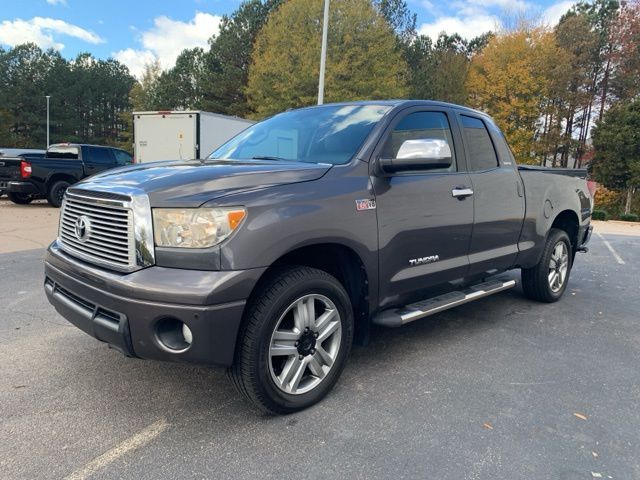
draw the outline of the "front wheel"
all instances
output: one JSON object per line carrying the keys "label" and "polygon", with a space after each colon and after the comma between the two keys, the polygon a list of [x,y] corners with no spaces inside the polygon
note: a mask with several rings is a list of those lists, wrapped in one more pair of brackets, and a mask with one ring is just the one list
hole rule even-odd
{"label": "front wheel", "polygon": [[524,292],[527,297],[539,301],[550,303],[559,300],[566,289],[572,265],[572,245],[566,232],[558,229],[551,229],[541,259],[537,265],[529,269],[522,269],[522,283]]}
{"label": "front wheel", "polygon": [[17,204],[24,205],[28,204],[32,202],[33,198],[31,195],[23,193],[12,192],[8,192],[7,195],[10,200],[14,203]]}
{"label": "front wheel", "polygon": [[348,295],[338,280],[324,271],[306,267],[293,267],[282,271],[263,286],[249,305],[240,337],[236,359],[229,371],[232,380],[237,389],[262,410],[270,413],[283,414],[299,411],[320,401],[332,388],[338,379],[346,363],[353,337],[353,313]]}

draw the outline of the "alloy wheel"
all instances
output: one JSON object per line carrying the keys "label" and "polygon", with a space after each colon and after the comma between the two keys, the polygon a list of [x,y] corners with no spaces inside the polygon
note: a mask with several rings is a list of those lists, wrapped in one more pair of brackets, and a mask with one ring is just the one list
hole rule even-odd
{"label": "alloy wheel", "polygon": [[276,324],[270,343],[268,359],[271,377],[276,386],[285,393],[296,395],[309,392],[319,385],[331,370],[339,353],[342,337],[341,317],[334,303],[324,295],[310,294],[297,299],[287,308]]}

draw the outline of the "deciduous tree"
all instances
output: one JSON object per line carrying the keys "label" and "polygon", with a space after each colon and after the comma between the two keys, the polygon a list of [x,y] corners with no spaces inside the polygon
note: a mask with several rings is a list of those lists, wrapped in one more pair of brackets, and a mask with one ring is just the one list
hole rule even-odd
{"label": "deciduous tree", "polygon": [[518,161],[522,163],[538,163],[541,147],[539,140],[541,121],[552,86],[553,66],[563,64],[565,60],[564,53],[556,44],[553,34],[546,29],[522,26],[518,30],[501,33],[490,39],[486,48],[473,58],[467,84],[470,104],[492,115],[505,134]]}
{"label": "deciduous tree", "polygon": [[[289,0],[270,16],[266,25],[258,35],[252,57],[247,92],[250,106],[258,118],[290,108],[315,104],[317,99],[322,24],[323,0]],[[407,67],[401,55],[394,33],[387,22],[373,7],[369,0],[333,0],[331,4],[325,84],[325,101],[330,102],[364,99],[403,98],[407,92],[405,76]]]}

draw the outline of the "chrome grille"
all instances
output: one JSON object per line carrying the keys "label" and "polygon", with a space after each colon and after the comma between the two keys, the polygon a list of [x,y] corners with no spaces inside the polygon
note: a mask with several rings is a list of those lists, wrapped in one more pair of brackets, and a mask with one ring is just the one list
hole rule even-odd
{"label": "chrome grille", "polygon": [[117,270],[126,271],[130,270],[136,265],[135,240],[133,229],[133,213],[126,202],[89,196],[90,192],[81,196],[68,191],[66,195],[62,206],[59,229],[59,237],[62,247],[66,252],[83,260]]}

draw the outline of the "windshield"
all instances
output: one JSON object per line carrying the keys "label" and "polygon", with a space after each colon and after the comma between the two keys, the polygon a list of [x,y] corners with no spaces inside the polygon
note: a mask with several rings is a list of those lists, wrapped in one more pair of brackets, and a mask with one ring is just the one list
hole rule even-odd
{"label": "windshield", "polygon": [[318,107],[284,112],[252,126],[213,152],[209,158],[216,159],[264,159],[289,160],[315,163],[344,164],[351,160],[375,125],[392,107],[382,105],[329,105]]}

